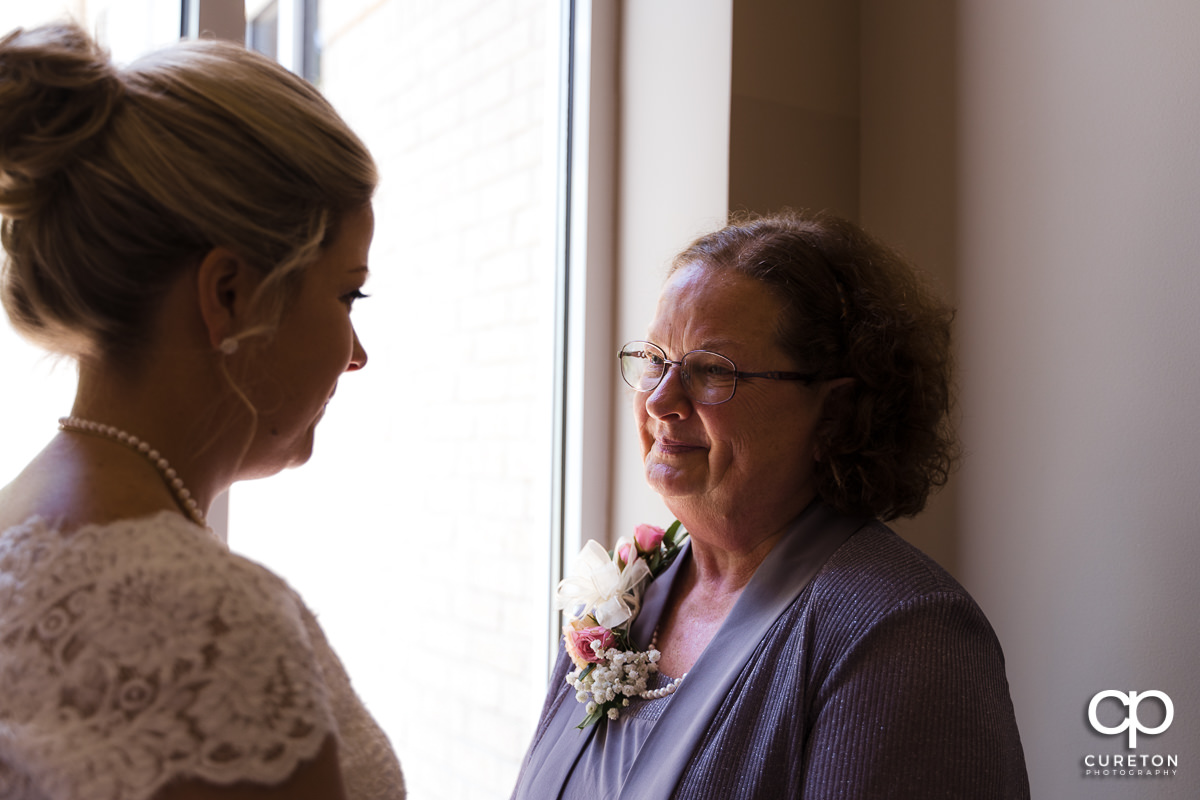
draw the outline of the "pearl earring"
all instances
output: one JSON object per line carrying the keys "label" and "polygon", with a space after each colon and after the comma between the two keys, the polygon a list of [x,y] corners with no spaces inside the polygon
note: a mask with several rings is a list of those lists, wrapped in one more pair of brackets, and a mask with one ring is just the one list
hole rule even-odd
{"label": "pearl earring", "polygon": [[231,355],[237,352],[239,345],[239,341],[232,337],[227,337],[221,341],[218,348],[220,352],[226,355]]}

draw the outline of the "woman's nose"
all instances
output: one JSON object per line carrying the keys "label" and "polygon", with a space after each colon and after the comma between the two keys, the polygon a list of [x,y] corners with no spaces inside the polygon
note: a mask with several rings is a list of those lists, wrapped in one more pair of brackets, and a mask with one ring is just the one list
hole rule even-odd
{"label": "woman's nose", "polygon": [[685,390],[683,367],[677,364],[668,364],[666,372],[657,386],[647,394],[645,402],[648,413],[659,419],[674,415],[684,419],[692,412],[692,403]]}
{"label": "woman's nose", "polygon": [[368,358],[367,354],[355,330],[353,334],[353,347],[350,361],[346,371],[356,371],[362,369],[366,365]]}

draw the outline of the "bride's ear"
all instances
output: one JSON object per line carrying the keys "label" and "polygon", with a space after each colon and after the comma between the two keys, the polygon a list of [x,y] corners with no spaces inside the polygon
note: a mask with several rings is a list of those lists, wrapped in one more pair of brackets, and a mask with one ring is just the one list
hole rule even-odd
{"label": "bride's ear", "polygon": [[204,256],[199,265],[196,275],[199,308],[207,333],[210,347],[228,353],[237,348],[235,335],[245,326],[244,316],[253,292],[258,283],[258,278],[240,256],[225,247],[215,247]]}

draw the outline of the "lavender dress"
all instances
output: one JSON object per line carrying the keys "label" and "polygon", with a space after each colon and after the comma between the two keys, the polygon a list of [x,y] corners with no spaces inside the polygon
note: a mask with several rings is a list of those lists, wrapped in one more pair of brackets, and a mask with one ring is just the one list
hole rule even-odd
{"label": "lavender dress", "polygon": [[[802,513],[758,570],[714,638],[673,696],[640,706],[600,729],[575,730],[585,712],[563,680],[571,662],[560,654],[540,720],[513,794],[514,800],[639,798],[927,798],[1029,798],[1028,782],[998,640],[978,606],[945,571],[879,522],[843,515],[816,501]],[[633,630],[635,641],[647,641],[663,612],[670,586],[691,553],[687,550],[649,589]]]}

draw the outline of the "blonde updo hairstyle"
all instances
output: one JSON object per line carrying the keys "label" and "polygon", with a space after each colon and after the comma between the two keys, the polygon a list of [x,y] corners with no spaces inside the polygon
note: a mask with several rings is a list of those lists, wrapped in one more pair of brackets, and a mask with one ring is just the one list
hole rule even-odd
{"label": "blonde updo hairstyle", "polygon": [[174,282],[216,246],[227,247],[263,276],[252,318],[260,321],[235,335],[240,340],[273,332],[303,271],[333,236],[341,216],[369,203],[377,181],[374,163],[365,147],[315,88],[269,59],[228,42],[196,41],[170,46],[119,70],[85,32],[73,25],[61,24],[10,33],[0,41],[0,232],[7,258],[0,281],[0,298],[16,330],[53,352],[127,368],[136,366],[156,310]]}

